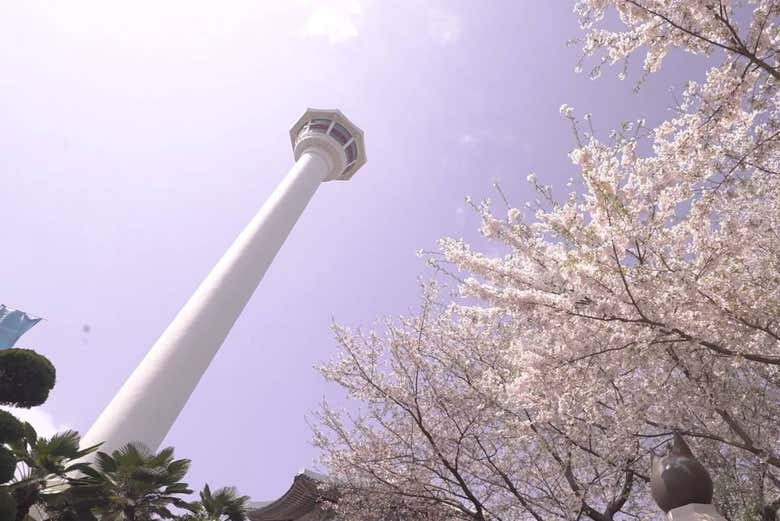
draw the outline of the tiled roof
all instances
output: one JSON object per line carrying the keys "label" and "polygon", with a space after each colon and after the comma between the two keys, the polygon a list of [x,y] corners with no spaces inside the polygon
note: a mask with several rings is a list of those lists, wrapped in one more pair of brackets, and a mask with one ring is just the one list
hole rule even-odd
{"label": "tiled roof", "polygon": [[313,511],[317,506],[318,501],[324,496],[318,486],[327,480],[327,476],[305,469],[296,475],[290,488],[280,498],[270,501],[250,503],[249,517],[251,521],[290,521],[298,519]]}

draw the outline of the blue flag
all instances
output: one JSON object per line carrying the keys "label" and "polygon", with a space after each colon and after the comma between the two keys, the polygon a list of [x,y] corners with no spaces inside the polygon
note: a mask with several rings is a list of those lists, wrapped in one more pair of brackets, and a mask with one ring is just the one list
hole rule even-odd
{"label": "blue flag", "polygon": [[9,308],[4,305],[0,305],[0,349],[4,349],[11,348],[22,335],[38,322],[42,319],[40,318],[34,318],[21,311]]}

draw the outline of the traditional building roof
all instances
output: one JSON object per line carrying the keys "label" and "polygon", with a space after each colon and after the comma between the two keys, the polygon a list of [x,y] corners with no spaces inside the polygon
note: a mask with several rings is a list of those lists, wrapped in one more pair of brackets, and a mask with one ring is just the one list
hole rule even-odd
{"label": "traditional building roof", "polygon": [[270,501],[250,503],[249,515],[250,521],[293,521],[301,519],[311,520],[326,519],[330,517],[321,507],[320,501],[328,497],[321,489],[321,485],[326,482],[327,477],[311,470],[304,469],[295,476],[292,485],[280,498]]}

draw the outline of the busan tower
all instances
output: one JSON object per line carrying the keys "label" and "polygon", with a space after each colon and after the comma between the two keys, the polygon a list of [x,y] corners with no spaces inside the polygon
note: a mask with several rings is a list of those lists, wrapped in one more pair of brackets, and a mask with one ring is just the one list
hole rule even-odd
{"label": "busan tower", "polygon": [[323,181],[349,180],[366,161],[363,133],[339,111],[310,109],[291,127],[290,136],[294,152],[295,163],[254,217],[239,235],[146,355],[82,439],[82,447],[103,443],[101,450],[107,452],[118,448],[128,442],[141,442],[155,452],[165,437],[304,209]]}

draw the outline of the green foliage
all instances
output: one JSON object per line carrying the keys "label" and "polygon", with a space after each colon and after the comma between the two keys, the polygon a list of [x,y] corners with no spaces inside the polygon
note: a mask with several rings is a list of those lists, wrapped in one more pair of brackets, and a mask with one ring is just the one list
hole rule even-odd
{"label": "green foliage", "polygon": [[16,517],[17,507],[16,502],[6,487],[2,487],[0,490],[0,521],[13,521]]}
{"label": "green foliage", "polygon": [[185,459],[173,460],[173,448],[166,448],[155,454],[143,445],[130,443],[111,453],[97,452],[95,466],[81,469],[85,477],[70,480],[74,496],[81,496],[83,501],[91,502],[93,512],[100,515],[100,519],[109,520],[138,521],[157,518],[172,519],[177,516],[170,510],[171,506],[191,511],[194,507],[180,496],[192,493],[186,483],[181,482],[189,469],[190,461]]}
{"label": "green foliage", "polygon": [[16,458],[12,452],[4,447],[0,446],[0,483],[5,483],[13,479],[17,463]]}
{"label": "green foliage", "polygon": [[24,435],[25,430],[23,424],[14,416],[6,411],[0,410],[0,443],[6,443],[20,440]]}
{"label": "green foliage", "polygon": [[192,505],[195,509],[194,513],[183,517],[182,521],[245,521],[247,518],[247,513],[249,498],[248,496],[240,496],[234,487],[224,487],[216,490],[212,493],[207,483],[200,493],[200,500]]}
{"label": "green foliage", "polygon": [[[19,461],[28,464],[28,476],[14,481],[7,487],[0,488],[0,521],[20,521],[26,518],[31,506],[38,502],[41,496],[41,491],[47,487],[46,472],[37,468],[29,456],[29,446],[37,440],[36,432],[29,424],[21,422],[11,414],[5,411],[0,411],[0,483],[9,482],[14,479]],[[56,381],[56,372],[50,361],[45,357],[27,349],[0,349],[0,405],[9,405],[28,408],[44,403]]]}
{"label": "green foliage", "polygon": [[37,477],[44,477],[50,475],[61,477],[75,470],[80,470],[85,463],[75,464],[71,463],[96,450],[96,446],[83,449],[79,449],[80,437],[76,431],[69,430],[58,433],[49,438],[36,436],[33,429],[30,436],[26,436],[22,443],[13,444],[14,451],[19,459],[30,468],[30,473]]}
{"label": "green foliage", "polygon": [[28,349],[7,349],[0,351],[0,404],[17,406],[27,408],[39,405],[45,402],[56,381],[56,372],[54,367],[47,358]]}
{"label": "green foliage", "polygon": [[73,462],[94,451],[97,447],[79,449],[80,437],[75,431],[66,431],[56,434],[49,438],[39,437],[32,426],[25,422],[23,439],[9,444],[17,461],[24,463],[26,467],[22,479],[11,484],[18,508],[18,519],[23,519],[32,506],[37,504],[47,509],[51,507],[64,507],[68,501],[67,488],[63,489],[62,484],[70,476],[88,466],[86,462]]}
{"label": "green foliage", "polygon": [[235,488],[226,487],[211,491],[207,484],[200,494],[200,501],[189,503],[186,496],[193,492],[182,482],[189,468],[189,459],[174,459],[173,448],[166,448],[155,454],[141,445],[129,444],[111,453],[97,452],[94,463],[72,463],[88,453],[95,451],[96,447],[79,450],[79,435],[73,431],[65,431],[49,438],[37,437],[34,430],[26,424],[29,429],[23,440],[12,445],[18,459],[29,466],[26,478],[11,485],[17,508],[16,520],[28,520],[25,516],[34,504],[46,510],[47,521],[158,521],[166,519],[181,521],[246,521],[249,497],[238,494]]}

